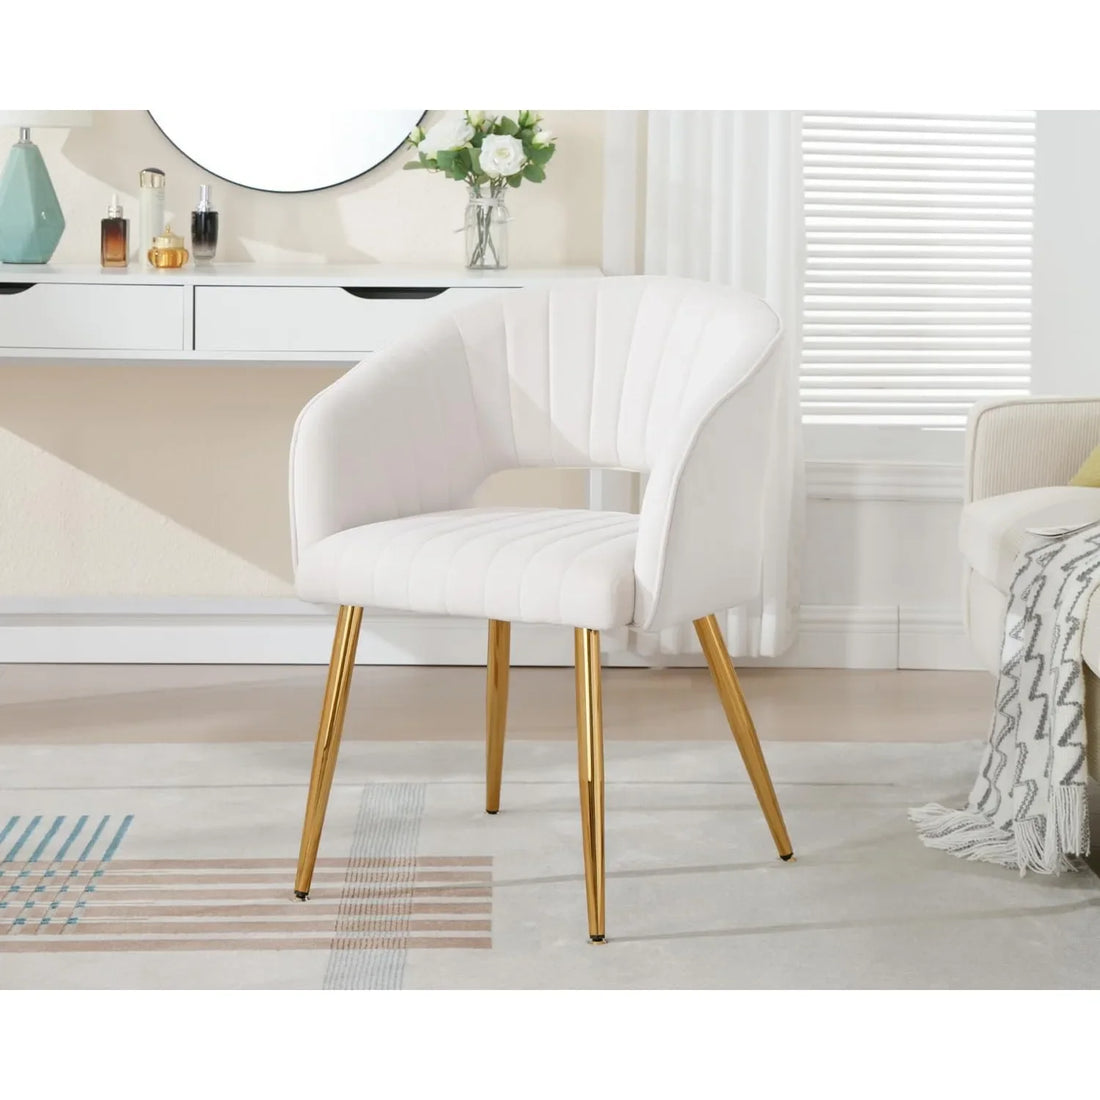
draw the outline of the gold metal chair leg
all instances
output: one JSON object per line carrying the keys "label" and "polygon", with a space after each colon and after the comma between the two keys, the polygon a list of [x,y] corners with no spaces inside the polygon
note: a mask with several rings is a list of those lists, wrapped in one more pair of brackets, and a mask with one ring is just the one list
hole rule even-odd
{"label": "gold metal chair leg", "polygon": [[489,619],[486,690],[486,812],[496,814],[500,807],[503,759],[506,729],[510,663],[510,622]]}
{"label": "gold metal chair leg", "polygon": [[605,941],[604,791],[603,744],[600,651],[599,631],[578,627],[575,631],[575,661],[579,779],[589,933],[591,942],[598,943]]}
{"label": "gold metal chair leg", "polygon": [[328,676],[315,748],[294,890],[296,897],[304,901],[309,893],[341,738],[363,609],[359,607],[341,606],[338,614]]}
{"label": "gold metal chair leg", "polygon": [[792,847],[752,719],[741,689],[738,678],[715,616],[711,615],[693,622],[734,737],[780,856],[784,860],[790,860],[793,855]]}

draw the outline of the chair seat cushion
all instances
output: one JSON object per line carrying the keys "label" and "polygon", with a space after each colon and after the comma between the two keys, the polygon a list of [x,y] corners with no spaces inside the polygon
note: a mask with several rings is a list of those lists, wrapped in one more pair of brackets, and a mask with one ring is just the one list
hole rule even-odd
{"label": "chair seat cushion", "polygon": [[558,624],[603,629],[628,625],[633,621],[635,594],[634,559],[638,517],[627,513],[547,508],[475,508],[429,513],[352,528],[323,539],[301,553],[296,573],[296,590],[303,600],[522,622]]}
{"label": "chair seat cushion", "polygon": [[1028,535],[1027,528],[1083,524],[1100,520],[1100,490],[1086,487],[1056,486],[1036,488],[992,496],[969,504],[963,510],[960,525],[960,549],[971,568],[1006,594],[1015,572],[1015,559],[1020,550],[1039,541],[1039,536]]}

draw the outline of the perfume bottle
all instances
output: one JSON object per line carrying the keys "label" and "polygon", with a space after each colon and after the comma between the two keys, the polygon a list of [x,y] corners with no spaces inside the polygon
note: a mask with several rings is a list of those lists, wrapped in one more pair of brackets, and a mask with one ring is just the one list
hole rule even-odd
{"label": "perfume bottle", "polygon": [[200,188],[200,197],[191,217],[192,254],[196,263],[213,261],[217,247],[219,214],[213,209],[210,198],[210,186],[204,183]]}
{"label": "perfume bottle", "polygon": [[123,210],[117,194],[113,194],[106,216],[101,222],[101,266],[106,267],[126,267],[128,262],[128,221],[123,215]]}
{"label": "perfume bottle", "polygon": [[155,237],[163,232],[166,224],[165,205],[165,173],[157,168],[146,168],[139,173],[139,239],[137,243],[137,251],[140,258],[147,263],[146,257]]}

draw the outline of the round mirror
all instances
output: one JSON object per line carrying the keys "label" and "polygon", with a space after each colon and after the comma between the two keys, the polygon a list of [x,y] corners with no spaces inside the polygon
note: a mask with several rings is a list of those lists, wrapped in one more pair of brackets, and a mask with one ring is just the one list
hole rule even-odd
{"label": "round mirror", "polygon": [[332,187],[362,175],[394,153],[426,112],[417,110],[324,112],[284,110],[270,112],[221,109],[207,111],[181,110],[149,111],[154,122],[179,151],[210,174],[244,187],[273,192],[303,192]]}

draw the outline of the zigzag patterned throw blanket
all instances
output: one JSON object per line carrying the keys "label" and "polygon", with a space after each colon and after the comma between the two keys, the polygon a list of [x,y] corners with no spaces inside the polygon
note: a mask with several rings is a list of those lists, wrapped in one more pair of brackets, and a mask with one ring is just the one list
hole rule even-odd
{"label": "zigzag patterned throw blanket", "polygon": [[1089,853],[1084,679],[1082,669],[1082,631],[1089,600],[1100,583],[1100,523],[1094,523],[1020,552],[1009,595],[992,729],[966,809],[952,810],[933,804],[909,811],[924,844],[966,858],[996,863],[1024,872],[1054,873],[1081,868],[1073,858]]}

